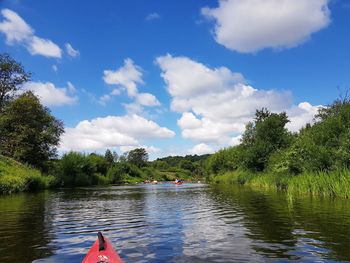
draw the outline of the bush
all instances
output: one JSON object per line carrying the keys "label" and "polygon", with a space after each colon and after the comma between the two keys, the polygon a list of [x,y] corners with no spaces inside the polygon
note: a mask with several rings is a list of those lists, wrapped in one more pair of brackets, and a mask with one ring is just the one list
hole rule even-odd
{"label": "bush", "polygon": [[121,183],[130,182],[131,178],[136,178],[136,181],[142,181],[142,179],[146,178],[145,174],[142,171],[142,170],[135,165],[127,162],[118,162],[120,163],[116,163],[108,170],[107,175],[108,180],[112,183],[118,184]]}
{"label": "bush", "polygon": [[62,186],[74,187],[75,186],[85,186],[95,184],[97,184],[96,176],[95,175],[96,171],[96,167],[89,157],[83,154],[75,152],[71,152],[64,155],[60,161],[59,160],[59,165],[58,176]]}

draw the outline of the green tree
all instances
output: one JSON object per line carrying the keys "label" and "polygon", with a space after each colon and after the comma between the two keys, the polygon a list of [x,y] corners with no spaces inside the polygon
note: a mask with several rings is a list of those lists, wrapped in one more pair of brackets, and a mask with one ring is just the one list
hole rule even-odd
{"label": "green tree", "polygon": [[108,162],[105,158],[104,156],[99,155],[95,153],[91,153],[88,157],[89,160],[93,165],[95,167],[96,173],[98,173],[105,176],[107,173],[107,171],[110,166]]}
{"label": "green tree", "polygon": [[307,171],[315,172],[322,171],[327,171],[339,169],[346,169],[350,168],[350,153],[349,149],[350,145],[350,101],[346,99],[341,100],[337,100],[327,107],[321,108],[316,116],[314,125],[309,125],[305,128],[301,130],[297,138],[289,148],[282,152],[280,157],[276,156],[274,166],[276,168],[288,171],[295,174],[301,173]]}
{"label": "green tree", "polygon": [[114,155],[112,153],[108,148],[105,153],[104,157],[109,167],[111,167],[115,161],[114,159]]}
{"label": "green tree", "polygon": [[141,167],[145,166],[148,160],[148,155],[147,151],[143,148],[137,148],[133,150],[132,150],[128,153],[127,160],[131,163],[137,166],[137,167]]}
{"label": "green tree", "polygon": [[11,157],[19,161],[32,165],[36,167],[43,168],[45,162],[51,158],[56,156],[56,147],[59,143],[60,136],[64,131],[62,122],[51,115],[49,109],[43,106],[35,95],[31,92],[26,92],[6,105],[0,115],[0,154]]}
{"label": "green tree", "polygon": [[59,162],[59,166],[58,173],[56,176],[60,179],[60,183],[64,186],[72,187],[77,186],[85,186],[95,184],[97,184],[97,179],[95,176],[96,171],[96,167],[92,161],[92,159],[85,155],[81,153],[75,152],[69,152],[63,156]]}
{"label": "green tree", "polygon": [[13,59],[7,54],[0,54],[0,112],[4,108],[5,104],[9,102],[14,96],[16,91],[20,88],[23,83],[29,81],[30,77],[30,73],[26,72],[21,64],[17,62]]}
{"label": "green tree", "polygon": [[272,113],[264,108],[261,110],[257,110],[256,112],[254,121],[248,124],[242,138],[242,154],[241,159],[243,167],[253,170],[262,171],[266,168],[271,154],[280,149],[286,148],[290,144],[293,137],[291,133],[284,127],[289,121],[285,112],[277,114],[278,113]]}

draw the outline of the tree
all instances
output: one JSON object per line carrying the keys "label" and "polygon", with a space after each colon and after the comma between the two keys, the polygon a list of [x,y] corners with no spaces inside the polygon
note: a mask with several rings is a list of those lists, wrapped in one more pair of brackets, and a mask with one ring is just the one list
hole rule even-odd
{"label": "tree", "polygon": [[113,165],[114,161],[114,156],[110,150],[108,148],[105,153],[104,157],[108,165],[108,167],[111,167]]}
{"label": "tree", "polygon": [[263,171],[266,167],[272,153],[280,149],[286,148],[290,143],[293,137],[291,133],[284,127],[289,121],[285,112],[277,114],[269,112],[266,108],[261,110],[257,110],[255,116],[254,122],[248,124],[244,133],[242,136],[242,154],[241,159],[244,167],[252,170]]}
{"label": "tree", "polygon": [[144,148],[139,148],[132,150],[128,153],[127,160],[131,163],[132,163],[138,167],[142,167],[145,166],[148,160],[148,154]]}
{"label": "tree", "polygon": [[7,54],[0,54],[0,113],[4,107],[13,97],[22,84],[29,81],[31,74],[25,71],[22,65],[14,60]]}
{"label": "tree", "polygon": [[7,104],[0,115],[0,154],[11,157],[17,160],[34,166],[42,169],[45,163],[51,158],[56,156],[56,147],[59,143],[60,136],[64,131],[62,122],[51,115],[49,109],[40,104],[39,99],[31,92],[25,92],[16,99]]}
{"label": "tree", "polygon": [[96,172],[100,174],[105,176],[110,165],[107,160],[106,160],[104,156],[96,154],[97,153],[91,153],[88,157],[90,163],[92,163],[95,168]]}

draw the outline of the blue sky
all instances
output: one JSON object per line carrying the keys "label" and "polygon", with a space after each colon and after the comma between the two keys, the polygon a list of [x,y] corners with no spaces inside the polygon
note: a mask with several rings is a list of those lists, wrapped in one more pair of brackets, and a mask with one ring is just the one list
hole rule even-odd
{"label": "blue sky", "polygon": [[61,152],[72,150],[104,152],[107,147],[121,153],[140,146],[147,148],[152,159],[159,156],[209,153],[221,148],[237,144],[245,125],[252,117],[256,108],[267,107],[276,112],[286,111],[292,120],[288,127],[293,132],[312,120],[318,106],[330,104],[341,92],[350,88],[350,3],[346,0],[239,0],[133,1],[64,1],[2,0],[0,4],[0,51],[8,53],[23,64],[25,68],[33,73],[33,80],[22,88],[34,91],[51,110],[53,114],[64,121],[66,128],[60,148]]}

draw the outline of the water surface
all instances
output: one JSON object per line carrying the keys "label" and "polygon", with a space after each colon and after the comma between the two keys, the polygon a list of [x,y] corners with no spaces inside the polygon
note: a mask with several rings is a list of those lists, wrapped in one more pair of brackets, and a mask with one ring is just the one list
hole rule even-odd
{"label": "water surface", "polygon": [[254,191],[246,187],[232,186],[216,186],[210,187],[200,184],[185,184],[178,186],[171,184],[118,186],[51,191],[33,194],[22,194],[0,197],[0,262],[80,262],[96,238],[96,231],[102,231],[110,239],[122,258],[127,262],[283,262],[293,261],[316,262],[350,261],[350,204],[348,200],[299,197],[292,200],[283,194]]}

